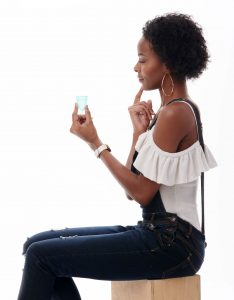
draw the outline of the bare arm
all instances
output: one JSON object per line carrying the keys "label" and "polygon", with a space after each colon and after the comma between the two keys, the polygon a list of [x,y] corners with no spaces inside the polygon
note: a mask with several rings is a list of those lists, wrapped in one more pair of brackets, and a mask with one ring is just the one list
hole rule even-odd
{"label": "bare arm", "polygon": [[[126,164],[126,167],[130,170],[131,170],[131,166],[133,159],[133,158],[135,151],[135,146],[139,136],[142,132],[144,132],[149,124],[149,120],[151,119],[151,113],[155,114],[154,113],[152,107],[152,101],[150,100],[149,99],[148,103],[144,102],[140,102],[141,94],[142,96],[143,89],[141,88],[137,94],[135,98],[133,106],[131,106],[128,108],[133,124],[133,128],[132,143],[128,157]],[[141,122],[139,123],[140,114],[139,109],[140,105],[146,105],[145,108],[147,107],[150,110],[148,111],[145,110],[146,115],[146,119],[145,117],[141,118]],[[126,196],[129,200],[133,200],[133,198],[125,191]],[[147,114],[149,119],[147,121]],[[137,119],[136,117],[137,114]],[[138,119],[137,121],[135,120]]]}
{"label": "bare arm", "polygon": [[[160,185],[155,182],[150,180],[142,175],[143,174],[138,175],[134,173],[127,167],[123,165],[109,152],[109,151],[105,150],[101,153],[100,158],[104,163],[119,183],[124,189],[127,195],[128,195],[137,202],[143,206],[147,205],[150,201],[159,188]],[[94,142],[88,145],[94,150],[99,147],[103,143],[99,138]],[[131,150],[135,148],[133,146]],[[131,155],[131,151],[129,156]]]}
{"label": "bare arm", "polygon": [[[126,167],[130,170],[131,170],[131,166],[133,158],[134,153],[135,151],[135,147],[137,140],[139,136],[139,134],[133,133],[132,142],[131,148],[129,154],[126,164]],[[127,197],[130,200],[134,200],[126,193],[125,193]]]}
{"label": "bare arm", "polygon": [[[152,104],[144,101],[140,101],[140,97],[143,91],[142,87],[135,97],[134,105],[129,107],[129,111],[133,124],[133,137],[132,144],[126,166],[120,163],[109,151],[105,150],[101,153],[100,158],[104,163],[118,182],[123,188],[128,196],[143,206],[147,205],[158,190],[160,185],[153,181],[143,176],[143,174],[136,174],[131,171],[131,164],[135,149],[135,145],[140,134],[146,130],[153,113],[152,108]],[[87,106],[85,110],[85,116],[78,115],[78,107],[76,103],[72,116],[72,125],[69,131],[82,139],[94,150],[103,144],[98,135],[88,108]]]}

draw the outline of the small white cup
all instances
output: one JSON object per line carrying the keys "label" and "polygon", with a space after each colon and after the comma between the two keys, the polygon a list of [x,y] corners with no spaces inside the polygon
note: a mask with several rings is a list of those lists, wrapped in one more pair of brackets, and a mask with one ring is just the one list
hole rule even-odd
{"label": "small white cup", "polygon": [[85,114],[85,106],[87,105],[88,97],[89,96],[76,96],[76,101],[78,105],[78,114]]}

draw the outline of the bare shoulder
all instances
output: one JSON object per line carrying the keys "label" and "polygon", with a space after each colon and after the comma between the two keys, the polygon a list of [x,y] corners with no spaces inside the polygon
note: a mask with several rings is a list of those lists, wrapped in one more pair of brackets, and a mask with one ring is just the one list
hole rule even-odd
{"label": "bare shoulder", "polygon": [[166,106],[162,108],[158,116],[158,120],[153,132],[153,138],[156,145],[162,150],[168,152],[174,153],[177,149],[179,144],[184,137],[188,131],[188,119],[187,112],[185,113],[183,107],[176,105],[175,106],[173,102],[171,105]]}
{"label": "bare shoulder", "polygon": [[[191,108],[191,106],[184,102],[178,101],[176,102],[170,103],[170,104],[164,107],[163,108],[160,113],[161,115],[161,117],[172,117],[176,120],[175,121],[181,124],[185,124],[187,128],[188,127],[192,126],[195,122],[194,114]],[[194,101],[190,100],[198,110],[200,114],[200,110],[198,106]]]}
{"label": "bare shoulder", "polygon": [[[196,130],[196,120],[193,112],[190,106],[186,103],[177,101],[163,107],[162,107],[158,116],[157,127],[156,125],[154,136],[157,141],[156,135],[162,132],[162,134],[166,134],[165,129],[168,128],[167,133],[176,134],[178,139],[179,138],[182,140],[192,132],[190,131]],[[199,109],[197,105],[193,101],[192,103]]]}

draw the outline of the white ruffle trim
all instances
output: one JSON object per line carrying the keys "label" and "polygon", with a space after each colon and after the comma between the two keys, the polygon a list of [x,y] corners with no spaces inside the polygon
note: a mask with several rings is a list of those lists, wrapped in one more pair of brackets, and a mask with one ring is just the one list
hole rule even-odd
{"label": "white ruffle trim", "polygon": [[136,169],[149,179],[158,183],[170,186],[177,184],[188,183],[198,178],[201,174],[201,173],[217,166],[217,162],[208,147],[204,144],[205,154],[198,140],[187,149],[174,153],[164,151],[156,145],[153,139],[153,130],[149,130],[140,135],[136,144],[135,148],[138,153],[138,155],[133,165]]}

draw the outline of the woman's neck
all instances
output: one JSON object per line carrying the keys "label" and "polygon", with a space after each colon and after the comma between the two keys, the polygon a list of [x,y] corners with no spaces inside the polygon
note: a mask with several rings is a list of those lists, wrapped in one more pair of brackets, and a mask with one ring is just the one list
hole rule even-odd
{"label": "woman's neck", "polygon": [[[161,107],[165,106],[167,103],[174,99],[180,98],[187,99],[191,100],[191,99],[188,93],[187,88],[186,81],[175,81],[174,79],[174,86],[173,93],[169,96],[164,95],[162,88],[159,88],[159,91],[161,99]],[[167,92],[172,90],[171,86],[169,89],[169,86],[166,90],[166,93],[170,94]],[[165,91],[165,88],[164,89]]]}

